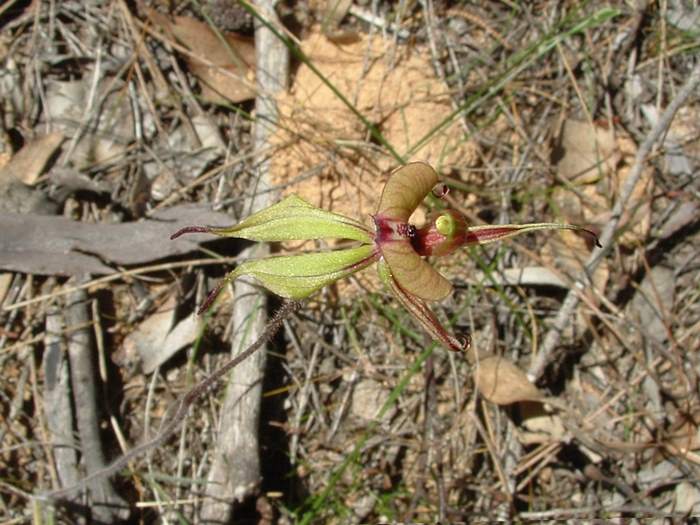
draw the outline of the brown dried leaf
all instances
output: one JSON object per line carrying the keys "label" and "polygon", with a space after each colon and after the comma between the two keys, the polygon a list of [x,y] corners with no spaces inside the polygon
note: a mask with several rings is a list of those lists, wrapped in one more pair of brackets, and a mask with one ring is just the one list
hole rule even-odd
{"label": "brown dried leaf", "polygon": [[500,405],[506,405],[522,401],[534,401],[542,398],[542,394],[527,378],[525,373],[508,360],[499,356],[491,356],[479,359],[476,367],[475,380],[476,386],[482,396],[490,402]]}
{"label": "brown dried leaf", "polygon": [[192,73],[200,80],[202,88],[202,96],[206,101],[218,104],[230,102],[236,103],[251,99],[255,96],[255,47],[252,39],[228,32],[221,32],[224,42],[220,37],[209,25],[189,17],[181,16],[170,18],[149,8],[147,13],[153,24],[159,27],[191,51],[185,58]]}
{"label": "brown dried leaf", "polygon": [[13,275],[10,273],[0,273],[0,305],[4,302],[6,296],[12,282]]}
{"label": "brown dried leaf", "polygon": [[180,350],[194,341],[201,327],[202,320],[198,316],[192,315],[186,317],[175,325],[175,317],[177,298],[173,295],[152,315],[146,319],[132,332],[123,341],[124,350],[128,356],[140,356],[144,373],[149,374]]}
{"label": "brown dried leaf", "polygon": [[525,402],[520,405],[520,409],[523,430],[518,433],[518,438],[521,443],[527,445],[540,444],[555,441],[561,441],[565,438],[566,430],[560,415],[549,413],[541,402]]}
{"label": "brown dried leaf", "polygon": [[674,452],[683,454],[700,449],[700,434],[697,432],[700,425],[700,411],[696,410],[690,415],[676,416],[677,419],[671,427],[667,435],[667,443]]}
{"label": "brown dried leaf", "polygon": [[18,181],[30,186],[36,184],[39,177],[44,171],[49,160],[54,154],[65,138],[62,132],[55,132],[38,137],[23,146],[0,171],[0,180],[5,181],[13,180]]}
{"label": "brown dried leaf", "polygon": [[[371,379],[363,379],[355,385],[353,392],[351,407],[351,413],[362,420],[369,421],[376,419],[379,412],[386,402],[390,395],[390,391],[380,383]],[[389,421],[395,412],[395,408],[386,412],[381,420],[385,421]]]}
{"label": "brown dried leaf", "polygon": [[678,513],[683,513],[689,516],[697,516],[700,511],[700,491],[694,484],[689,481],[682,481],[675,487],[673,502],[667,509],[670,513],[671,510]]}
{"label": "brown dried leaf", "polygon": [[[558,146],[553,155],[559,177],[576,185],[573,192],[571,187],[558,187],[552,196],[567,221],[587,225],[605,224],[610,218],[610,211],[628,176],[637,150],[636,144],[623,129],[609,130],[600,126],[569,120],[565,124]],[[653,191],[652,169],[645,169],[635,186],[621,221],[621,227],[632,224],[619,241],[627,245],[634,244],[647,235],[650,227],[650,197]],[[567,244],[572,245],[571,235],[562,234],[569,239]],[[583,259],[588,257],[587,249]]]}
{"label": "brown dried leaf", "polygon": [[616,154],[616,144],[613,129],[574,120],[568,120],[564,123],[558,143],[553,155],[558,174],[564,179],[578,184],[591,183],[606,175],[614,169],[619,159],[619,154]]}
{"label": "brown dried leaf", "polygon": [[[113,162],[125,153],[129,143],[135,138],[133,116],[125,82],[120,78],[107,75],[102,78],[96,87],[97,91],[95,97],[96,102],[87,114],[85,105],[91,96],[91,92],[94,88],[90,74],[79,80],[52,80],[47,83],[46,96],[45,119],[71,139],[78,133],[80,138],[71,153],[70,160],[74,169],[83,170],[102,163]],[[80,129],[86,122],[90,122],[90,133],[79,133]]]}
{"label": "brown dried leaf", "polygon": [[315,10],[318,10],[321,17],[321,29],[328,39],[335,43],[341,44],[356,42],[362,38],[355,32],[340,29],[340,24],[347,14],[352,5],[352,0],[321,0],[315,3]]}
{"label": "brown dried leaf", "polygon": [[[558,141],[558,146],[553,155],[557,172],[562,180],[569,180],[574,187],[564,186],[556,187],[552,195],[555,208],[561,212],[563,221],[588,226],[595,230],[608,221],[613,204],[629,173],[636,150],[635,142],[621,129],[612,129],[573,120],[567,120]],[[565,231],[549,240],[542,250],[544,262],[561,268],[571,275],[579,272],[590,255],[591,249],[590,241],[573,232]],[[632,222],[633,226],[619,239],[621,243],[628,244],[646,236],[650,226],[650,193],[652,189],[652,174],[650,170],[645,170],[635,188],[623,219],[623,224]],[[607,262],[603,261],[597,268],[592,276],[593,286],[597,289],[604,289],[610,274]]]}
{"label": "brown dried leaf", "polygon": [[[672,324],[672,316],[675,299],[676,277],[673,269],[662,265],[658,265],[653,267],[643,280],[626,309],[627,313],[643,327],[646,334],[660,343],[668,339],[669,329]],[[634,341],[638,341],[640,333],[632,333],[630,339]]]}

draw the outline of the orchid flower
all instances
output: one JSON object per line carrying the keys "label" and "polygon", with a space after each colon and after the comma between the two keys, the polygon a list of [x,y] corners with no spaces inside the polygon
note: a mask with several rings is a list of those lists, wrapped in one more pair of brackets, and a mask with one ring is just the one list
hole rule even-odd
{"label": "orchid flower", "polygon": [[305,298],[324,287],[376,263],[381,279],[399,301],[431,336],[452,351],[466,350],[469,341],[456,338],[445,329],[426,303],[445,299],[452,291],[452,284],[422,257],[448,255],[460,247],[490,243],[531,231],[551,229],[579,230],[594,235],[580,226],[555,223],[543,223],[469,226],[464,216],[456,210],[448,209],[430,214],[425,225],[419,228],[409,222],[409,217],[439,182],[439,177],[433,168],[421,161],[401,166],[391,174],[383,190],[376,213],[373,217],[374,229],[354,219],[317,208],[295,195],[291,195],[280,202],[252,215],[240,223],[230,227],[189,226],[170,236],[174,239],[185,233],[201,232],[262,242],[335,238],[357,241],[357,246],[337,250],[278,256],[244,262],[226,276],[210,294],[201,307],[199,314],[209,308],[225,284],[243,275],[255,277],[265,288],[280,296],[293,299]]}

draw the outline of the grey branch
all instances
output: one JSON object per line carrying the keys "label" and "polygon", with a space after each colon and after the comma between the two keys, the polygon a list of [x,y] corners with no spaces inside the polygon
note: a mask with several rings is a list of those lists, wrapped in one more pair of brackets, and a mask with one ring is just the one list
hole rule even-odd
{"label": "grey branch", "polygon": [[[202,522],[228,522],[232,502],[242,500],[257,490],[261,479],[258,434],[262,383],[266,362],[266,351],[257,353],[238,367],[230,379],[222,409],[216,449],[206,488],[206,496],[200,514]],[[271,204],[273,196],[269,190],[267,146],[278,118],[275,96],[286,88],[289,64],[288,51],[283,41],[258,20],[255,31],[257,96],[254,135],[256,174],[256,193],[246,207],[246,213],[253,213]],[[231,351],[235,357],[265,330],[266,318],[266,298],[263,292],[242,280],[234,282],[234,302],[233,312],[234,334]],[[275,14],[273,1],[266,0],[255,2],[256,11],[272,25],[281,27]],[[241,257],[261,257],[267,254],[268,246],[258,245],[243,251]]]}
{"label": "grey branch", "polygon": [[[72,388],[74,393],[75,411],[80,441],[80,448],[88,475],[103,470],[106,464],[99,432],[99,409],[97,405],[98,394],[94,371],[95,367],[93,362],[95,353],[92,348],[91,323],[85,291],[79,290],[69,295],[67,300],[66,321],[68,332],[68,352],[69,356]],[[89,486],[89,490],[92,503],[91,507],[95,518],[105,524],[129,517],[129,510],[127,504],[115,491],[108,478],[101,478]]]}

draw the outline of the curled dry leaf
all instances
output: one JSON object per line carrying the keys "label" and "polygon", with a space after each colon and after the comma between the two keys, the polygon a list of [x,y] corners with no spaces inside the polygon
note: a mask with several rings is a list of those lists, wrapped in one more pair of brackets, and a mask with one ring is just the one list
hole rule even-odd
{"label": "curled dry leaf", "polygon": [[124,352],[129,360],[140,358],[144,373],[149,374],[180,350],[193,342],[201,329],[202,319],[195,316],[188,316],[178,322],[175,316],[177,301],[175,296],[171,296],[155,313],[145,320],[132,332],[123,341]]}
{"label": "curled dry leaf", "polygon": [[[676,284],[676,274],[672,268],[662,265],[656,265],[647,273],[626,309],[626,314],[631,316],[633,321],[643,328],[643,335],[661,343],[667,340],[673,323],[672,318],[674,308]],[[642,334],[628,326],[630,342],[634,341],[642,344]]]}
{"label": "curled dry leaf", "polygon": [[255,47],[252,39],[228,32],[218,33],[207,24],[189,17],[179,16],[170,18],[150,8],[147,13],[153,24],[166,32],[169,36],[189,49],[190,53],[184,57],[192,73],[200,80],[202,98],[208,102],[219,104],[230,102],[236,103],[251,99],[255,96]]}
{"label": "curled dry leaf", "polygon": [[564,122],[562,129],[552,156],[560,177],[572,183],[578,184],[593,183],[613,171],[619,159],[619,152],[616,151],[615,136],[613,129],[607,126],[592,125],[587,122],[582,122],[570,119]]}
{"label": "curled dry leaf", "polygon": [[684,513],[689,516],[697,516],[700,511],[700,491],[694,484],[689,481],[682,481],[675,487],[674,494],[673,503],[667,507],[668,512],[673,511],[679,513]]}
{"label": "curled dry leaf", "polygon": [[[353,392],[351,407],[351,413],[362,420],[369,421],[376,419],[379,412],[388,399],[391,392],[380,383],[371,379],[363,379],[355,385]],[[391,419],[395,409],[393,408],[384,414],[382,420],[386,422]]]}
{"label": "curled dry leaf", "polygon": [[[553,193],[553,199],[568,221],[589,224],[603,224],[610,219],[610,210],[630,171],[637,149],[636,143],[621,127],[610,128],[607,123],[590,124],[567,119],[552,157],[558,176],[573,187],[560,187]],[[632,225],[619,241],[629,245],[646,236],[650,226],[650,196],[653,189],[652,168],[644,170],[635,187],[622,222]]]}
{"label": "curled dry leaf", "polygon": [[508,360],[499,356],[489,356],[478,360],[476,367],[475,380],[476,386],[482,396],[490,402],[500,405],[506,405],[523,401],[534,401],[542,398],[542,394],[527,378],[526,374]]}
{"label": "curled dry leaf", "polygon": [[[77,138],[77,142],[71,150],[69,159],[73,169],[84,170],[100,164],[113,162],[125,153],[128,145],[135,139],[133,113],[129,99],[125,94],[127,90],[123,79],[109,75],[102,77],[95,88],[92,79],[93,75],[89,74],[78,80],[51,80],[47,82],[44,115],[45,123],[62,132],[69,140]],[[90,132],[81,132],[87,124]]]}
{"label": "curled dry leaf", "polygon": [[0,180],[10,181],[9,180],[19,181],[27,185],[34,185],[45,169],[48,162],[54,154],[63,141],[65,137],[62,132],[54,132],[36,138],[23,146],[0,171]]}
{"label": "curled dry leaf", "polygon": [[691,413],[682,416],[678,415],[666,435],[667,439],[665,445],[668,451],[674,454],[685,455],[692,451],[696,451],[700,449],[700,434],[698,430],[700,426],[700,410],[696,409]]}
{"label": "curled dry leaf", "polygon": [[[565,213],[567,219],[575,218],[579,222],[590,224],[602,221],[601,217],[609,208],[606,201],[607,197],[601,196],[597,186],[603,184],[614,172],[620,160],[620,154],[616,146],[616,136],[612,128],[570,119],[565,121],[552,154],[552,160],[559,177],[573,186],[576,192],[567,187],[557,188],[552,196],[556,206]],[[575,234],[566,232],[544,248],[545,259],[556,263],[555,265],[572,273],[578,271],[588,256],[589,250],[584,239]],[[603,287],[607,281],[609,273],[607,266],[603,262],[594,275],[595,287]]]}

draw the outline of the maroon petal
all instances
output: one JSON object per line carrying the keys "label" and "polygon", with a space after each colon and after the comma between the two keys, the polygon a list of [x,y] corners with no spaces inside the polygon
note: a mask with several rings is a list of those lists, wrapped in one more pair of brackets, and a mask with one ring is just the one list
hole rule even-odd
{"label": "maroon petal", "polygon": [[444,328],[435,315],[426,304],[425,302],[418,297],[410,293],[392,277],[392,273],[386,264],[380,263],[379,271],[383,281],[388,285],[392,293],[397,299],[411,314],[433,339],[438,341],[444,346],[450,350],[455,351],[463,351],[469,347],[469,337],[461,340],[453,336]]}
{"label": "maroon petal", "polygon": [[410,216],[426,196],[439,181],[439,177],[433,168],[424,162],[414,162],[401,167],[392,172],[383,190],[378,208],[377,215],[403,222],[407,222]]}
{"label": "maroon petal", "polygon": [[380,251],[394,278],[404,290],[424,300],[433,301],[444,299],[452,292],[452,284],[416,253],[409,240],[405,239],[401,241],[391,241],[380,244]]}

